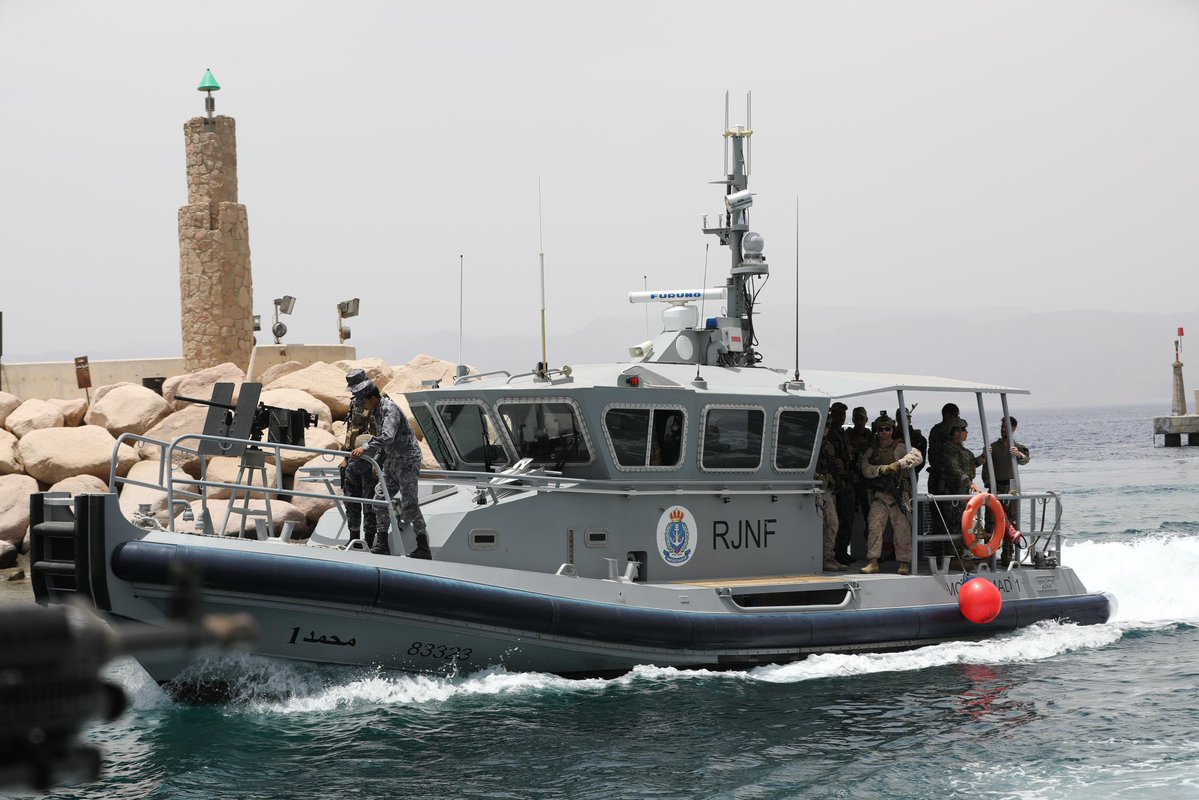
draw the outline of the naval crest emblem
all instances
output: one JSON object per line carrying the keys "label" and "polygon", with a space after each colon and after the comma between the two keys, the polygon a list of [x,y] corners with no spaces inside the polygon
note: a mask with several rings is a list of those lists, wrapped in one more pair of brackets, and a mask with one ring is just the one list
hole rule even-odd
{"label": "naval crest emblem", "polygon": [[657,535],[659,546],[659,553],[666,563],[673,566],[679,566],[688,562],[694,553],[697,529],[694,518],[688,510],[681,506],[673,506],[665,510],[658,522]]}

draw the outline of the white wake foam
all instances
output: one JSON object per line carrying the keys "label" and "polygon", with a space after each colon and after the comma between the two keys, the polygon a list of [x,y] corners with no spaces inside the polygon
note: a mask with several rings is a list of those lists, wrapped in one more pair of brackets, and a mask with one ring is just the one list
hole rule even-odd
{"label": "white wake foam", "polygon": [[[1090,591],[1108,591],[1116,597],[1119,606],[1116,618],[1106,625],[1084,626],[1046,622],[982,642],[951,642],[899,653],[848,655],[817,655],[796,663],[729,672],[651,667],[639,667],[617,680],[573,680],[542,673],[513,673],[497,668],[461,677],[441,677],[314,666],[247,655],[230,656],[193,668],[196,675],[221,677],[233,683],[232,702],[253,713],[298,714],[358,707],[451,702],[457,698],[487,696],[596,693],[637,683],[717,680],[744,680],[784,683],[894,671],[909,671],[960,663],[1003,664],[1042,660],[1073,651],[1103,647],[1117,641],[1127,630],[1160,628],[1180,623],[1199,624],[1199,583],[1192,579],[1199,571],[1199,536],[1160,534],[1129,541],[1083,541],[1065,546],[1064,561],[1075,570]],[[134,707],[147,708],[171,702],[135,663],[125,660],[110,668],[110,674],[128,691]]]}
{"label": "white wake foam", "polygon": [[1192,535],[1151,535],[1131,541],[1084,541],[1064,547],[1063,562],[1075,570],[1090,591],[1105,591],[1115,595],[1119,607],[1114,621],[1126,629],[1161,627],[1178,623],[1199,624],[1199,583],[1194,579],[1199,572],[1199,538]]}

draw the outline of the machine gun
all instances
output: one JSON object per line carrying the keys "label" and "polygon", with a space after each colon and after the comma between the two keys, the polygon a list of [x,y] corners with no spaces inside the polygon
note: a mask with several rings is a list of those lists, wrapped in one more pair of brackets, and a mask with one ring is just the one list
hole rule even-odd
{"label": "machine gun", "polygon": [[257,623],[249,614],[199,616],[197,580],[177,576],[173,595],[175,615],[165,626],[109,626],[85,607],[13,607],[0,609],[0,745],[0,790],[28,788],[44,792],[56,784],[95,780],[101,771],[100,750],[76,741],[84,724],[94,719],[114,720],[126,709],[124,690],[101,679],[100,670],[112,658],[148,652],[231,645],[256,639]]}
{"label": "machine gun", "polygon": [[[289,409],[267,405],[259,401],[261,384],[243,383],[237,405],[232,404],[233,383],[219,383],[214,385],[212,399],[193,398],[180,395],[176,400],[209,406],[209,413],[203,433],[260,442],[266,432],[268,442],[301,447],[304,443],[304,429],[317,425],[317,416],[304,409]],[[229,454],[223,448],[219,454]]]}

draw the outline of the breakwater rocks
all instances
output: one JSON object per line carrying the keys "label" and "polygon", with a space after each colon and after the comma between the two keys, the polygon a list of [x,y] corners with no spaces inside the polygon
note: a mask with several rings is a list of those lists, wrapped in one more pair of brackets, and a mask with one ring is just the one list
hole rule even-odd
{"label": "breakwater rocks", "polygon": [[[29,547],[29,496],[36,492],[101,493],[110,491],[115,451],[115,470],[118,486],[122,508],[130,514],[146,503],[164,526],[168,521],[164,493],[131,483],[157,483],[166,470],[161,447],[142,443],[116,447],[120,434],[132,433],[168,443],[180,435],[202,432],[208,408],[177,399],[182,396],[209,400],[216,382],[233,382],[236,396],[247,376],[235,364],[228,363],[184,375],[173,376],[164,383],[162,395],[140,385],[125,383],[101,387],[92,393],[90,406],[85,400],[25,399],[0,391],[0,568],[11,566]],[[270,368],[257,379],[264,386],[260,401],[273,406],[306,410],[318,417],[317,427],[305,430],[306,446],[339,450],[344,443],[346,417],[350,400],[344,375],[351,369],[360,368],[404,409],[418,434],[403,394],[420,387],[422,380],[450,380],[455,374],[455,364],[420,354],[406,364],[395,367],[377,358],[307,365],[293,361]],[[277,468],[282,470],[284,488],[315,492],[327,492],[323,483],[295,480],[297,471],[304,466],[337,466],[337,458],[284,453],[283,464],[269,466],[272,479]],[[334,501],[315,498],[294,498],[290,504],[280,503],[274,520],[294,522],[298,535],[305,535]],[[210,480],[232,480],[237,474],[237,459],[213,458],[207,467]],[[178,476],[199,477],[199,459],[180,453],[169,467]],[[422,440],[426,467],[437,466]],[[209,499],[220,499],[218,490]]]}

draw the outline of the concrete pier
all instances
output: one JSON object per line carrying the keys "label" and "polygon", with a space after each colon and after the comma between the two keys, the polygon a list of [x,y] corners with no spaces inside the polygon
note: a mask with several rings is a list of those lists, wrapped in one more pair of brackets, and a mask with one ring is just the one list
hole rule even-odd
{"label": "concrete pier", "polygon": [[1199,445],[1199,414],[1188,414],[1153,417],[1153,432],[1155,436],[1164,434],[1164,444],[1168,447],[1177,447],[1183,445],[1182,438],[1185,434],[1187,445]]}

